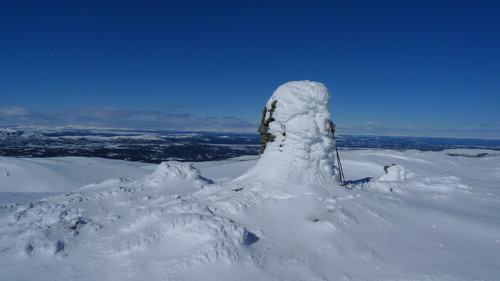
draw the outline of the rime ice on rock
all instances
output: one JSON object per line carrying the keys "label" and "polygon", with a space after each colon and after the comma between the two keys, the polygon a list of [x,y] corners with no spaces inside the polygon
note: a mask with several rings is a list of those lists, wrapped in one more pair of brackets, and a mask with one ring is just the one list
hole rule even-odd
{"label": "rime ice on rock", "polygon": [[268,101],[263,113],[262,122],[259,132],[261,136],[261,158],[254,167],[237,180],[255,178],[267,181],[293,181],[299,183],[337,182],[336,174],[334,148],[333,140],[328,130],[328,126],[331,116],[329,108],[330,95],[326,87],[321,83],[309,81],[292,81],[284,84],[277,89]]}

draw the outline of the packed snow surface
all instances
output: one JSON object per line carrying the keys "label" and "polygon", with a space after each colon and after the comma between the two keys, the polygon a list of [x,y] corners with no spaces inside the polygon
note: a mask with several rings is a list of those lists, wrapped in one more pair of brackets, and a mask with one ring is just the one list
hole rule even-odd
{"label": "packed snow surface", "polygon": [[150,174],[152,169],[146,168],[146,164],[124,161],[118,161],[96,158],[77,158],[73,157],[43,158],[16,158],[2,157],[0,163],[0,192],[58,192],[71,191],[84,185],[114,177],[133,177]]}
{"label": "packed snow surface", "polygon": [[[38,185],[38,192],[52,191],[56,188],[67,192],[26,203],[16,203],[16,199],[29,200],[31,193],[9,193],[13,201],[0,207],[0,270],[3,280],[497,280],[500,275],[500,156],[481,157],[451,156],[444,152],[434,152],[375,150],[340,151],[344,167],[352,191],[335,185],[299,184],[284,180],[280,183],[247,182],[233,181],[259,161],[254,156],[219,162],[189,164],[172,162],[147,167],[131,165],[122,167],[135,168],[138,175],[149,169],[149,175],[116,179],[110,169],[110,179],[70,190],[58,178],[68,179],[63,165],[58,170],[47,170],[55,181],[54,186]],[[64,159],[66,165],[82,172],[109,166],[109,160],[93,159],[92,169],[86,165],[88,158],[31,159],[55,167]],[[389,180],[377,180],[385,175],[384,166],[392,164],[414,175],[409,178],[394,177]],[[43,177],[39,168],[26,161],[16,163],[22,171]],[[12,163],[12,158],[0,158],[0,164]],[[20,177],[19,185],[26,184]],[[119,167],[123,161],[114,161]],[[214,184],[202,176],[210,177]]]}

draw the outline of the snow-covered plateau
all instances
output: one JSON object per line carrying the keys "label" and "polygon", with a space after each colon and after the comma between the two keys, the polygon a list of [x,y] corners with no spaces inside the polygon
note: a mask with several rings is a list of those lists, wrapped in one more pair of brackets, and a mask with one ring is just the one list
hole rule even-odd
{"label": "snow-covered plateau", "polygon": [[[238,158],[225,161],[194,163],[167,162],[170,166],[80,157],[33,159],[0,158],[0,253],[0,280],[498,280],[500,273],[500,156],[480,157],[451,156],[444,152],[395,151],[387,150],[349,150],[340,152],[346,176],[352,190],[333,185],[282,183],[271,185],[233,181],[258,162],[256,156]],[[409,171],[410,177],[385,181],[378,179],[387,176],[383,166],[394,164]]]}
{"label": "snow-covered plateau", "polygon": [[500,280],[500,156],[497,151],[464,149],[433,152],[366,149],[362,150],[341,150],[340,155],[348,186],[340,187],[334,140],[329,129],[329,92],[321,83],[302,81],[288,83],[278,88],[266,104],[260,130],[265,148],[262,155],[237,157],[229,160],[197,163],[167,161],[158,165],[97,158],[73,157],[39,158],[0,158],[0,280],[325,280]]}

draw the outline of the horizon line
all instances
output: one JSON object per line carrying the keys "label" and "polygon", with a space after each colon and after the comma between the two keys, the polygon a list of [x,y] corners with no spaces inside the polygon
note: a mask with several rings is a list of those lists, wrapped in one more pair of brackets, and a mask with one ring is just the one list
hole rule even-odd
{"label": "horizon line", "polygon": [[[40,126],[36,125],[14,125],[10,126],[0,125],[0,129],[12,129],[16,128],[21,129],[44,130],[58,130],[71,129],[94,130],[108,130],[136,132],[171,132],[194,133],[222,133],[245,134],[253,134],[258,135],[257,130],[253,131],[243,130],[240,131],[236,130],[213,130],[207,129],[203,130],[199,129],[145,129],[121,127],[104,127],[76,125]],[[466,136],[441,136],[431,135],[427,136],[419,134],[412,135],[410,134],[384,134],[362,133],[343,133],[336,136],[355,136],[378,137],[397,137],[420,138],[450,139],[458,139],[481,140],[500,141],[500,138],[486,138]]]}

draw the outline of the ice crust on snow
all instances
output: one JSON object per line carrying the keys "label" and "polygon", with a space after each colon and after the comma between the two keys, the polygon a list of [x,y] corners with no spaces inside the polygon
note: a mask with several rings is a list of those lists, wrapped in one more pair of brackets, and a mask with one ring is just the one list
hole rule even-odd
{"label": "ice crust on snow", "polygon": [[[309,81],[294,81],[283,84],[276,90],[266,104],[267,112],[265,120],[274,119],[269,125],[269,132],[275,139],[268,143],[258,163],[238,180],[257,179],[274,182],[279,181],[290,181],[300,183],[336,183],[334,146],[332,137],[328,131],[328,127],[331,116],[329,108],[330,102],[330,95],[327,88],[322,83]],[[275,110],[272,109],[275,102]]]}

